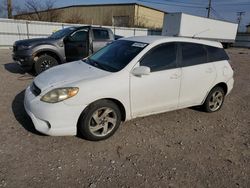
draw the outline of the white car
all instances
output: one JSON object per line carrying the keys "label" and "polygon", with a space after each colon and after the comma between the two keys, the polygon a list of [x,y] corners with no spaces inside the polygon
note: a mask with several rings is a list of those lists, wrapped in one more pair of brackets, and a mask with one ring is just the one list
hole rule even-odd
{"label": "white car", "polygon": [[210,112],[218,111],[222,106],[225,96],[232,90],[234,81],[233,76],[233,71],[228,61],[228,57],[221,44],[216,42],[187,38],[176,37],[146,36],[144,37],[138,37],[124,38],[116,41],[103,48],[96,53],[86,59],[54,67],[48,70],[36,77],[31,85],[26,89],[24,102],[25,108],[32,120],[36,129],[44,134],[56,136],[63,135],[75,135],[79,133],[89,140],[101,140],[110,137],[117,129],[122,121],[129,120],[133,118],[199,105],[203,107],[205,111]]}

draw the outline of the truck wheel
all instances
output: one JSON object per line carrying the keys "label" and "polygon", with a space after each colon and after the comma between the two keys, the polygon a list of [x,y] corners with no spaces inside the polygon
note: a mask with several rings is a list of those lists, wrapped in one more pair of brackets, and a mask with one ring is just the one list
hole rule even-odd
{"label": "truck wheel", "polygon": [[58,65],[58,61],[53,57],[49,55],[45,54],[40,56],[39,56],[34,66],[36,74],[39,74],[44,71],[54,66]]}

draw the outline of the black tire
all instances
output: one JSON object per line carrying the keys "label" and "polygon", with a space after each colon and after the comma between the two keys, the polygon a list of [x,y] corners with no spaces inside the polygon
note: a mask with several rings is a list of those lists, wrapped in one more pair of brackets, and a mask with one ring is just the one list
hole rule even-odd
{"label": "black tire", "polygon": [[58,65],[58,61],[53,57],[49,55],[45,54],[40,56],[39,56],[37,60],[34,65],[35,73],[38,74],[39,74],[44,71],[54,66]]}
{"label": "black tire", "polygon": [[[118,128],[121,122],[121,113],[119,107],[113,102],[109,100],[101,100],[92,104],[88,107],[84,111],[81,116],[78,123],[78,132],[84,138],[88,140],[95,141],[103,140],[108,138],[113,135]],[[107,113],[107,118],[116,119],[115,123],[106,122],[103,120],[101,120],[102,115],[104,115],[105,110],[111,110],[113,111],[108,114]],[[104,126],[109,128],[105,129],[108,130],[106,134],[104,134]],[[99,125],[95,119],[97,119],[96,114],[96,112],[99,117],[98,116]],[[95,133],[93,133],[95,128],[98,128]]]}
{"label": "black tire", "polygon": [[[225,91],[221,87],[217,86],[213,88],[209,93],[203,105],[202,106],[204,111],[207,112],[211,113],[220,110],[224,102],[225,95]],[[215,97],[217,93],[218,98],[218,101],[216,102],[213,101],[217,101],[213,99],[215,98]],[[219,98],[220,95],[220,100]],[[214,106],[213,104],[214,102]]]}

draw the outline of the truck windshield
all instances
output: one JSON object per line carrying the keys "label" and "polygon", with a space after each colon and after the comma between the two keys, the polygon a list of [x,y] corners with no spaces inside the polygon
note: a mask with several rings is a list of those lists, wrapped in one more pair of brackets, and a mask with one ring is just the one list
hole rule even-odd
{"label": "truck windshield", "polygon": [[62,37],[66,36],[77,29],[73,28],[75,27],[71,27],[63,29],[57,31],[52,34],[49,38],[58,39],[62,38]]}
{"label": "truck windshield", "polygon": [[148,44],[134,41],[122,40],[118,40],[103,48],[88,58],[85,62],[91,65],[105,70],[111,72],[115,72],[119,71],[124,68],[127,64],[129,64],[131,60],[141,52]]}

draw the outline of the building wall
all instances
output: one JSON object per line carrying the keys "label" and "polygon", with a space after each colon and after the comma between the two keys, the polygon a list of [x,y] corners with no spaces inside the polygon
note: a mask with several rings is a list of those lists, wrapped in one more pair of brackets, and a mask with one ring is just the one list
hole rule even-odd
{"label": "building wall", "polygon": [[135,26],[139,27],[156,28],[162,28],[164,16],[164,12],[159,11],[145,7],[139,5],[135,5]]}
{"label": "building wall", "polygon": [[[44,11],[39,13],[39,17],[42,17],[42,21],[64,22],[69,23],[89,24],[98,25],[104,25],[109,26],[113,25],[117,26],[132,27],[159,28],[161,28],[163,23],[164,13],[160,11],[149,8],[135,4],[128,5],[110,5],[88,6],[82,6],[68,7],[51,10],[54,11],[52,15],[53,19],[49,20],[48,12]],[[23,15],[18,15],[14,18],[20,19],[39,20],[35,14],[25,14]]]}
{"label": "building wall", "polygon": [[80,19],[81,23],[87,24],[102,25],[112,25],[112,19],[113,17],[122,16],[127,16],[129,19],[127,27],[132,27],[134,23],[133,24],[134,18],[133,20],[134,10],[134,6],[132,5],[127,5],[125,6],[94,6],[80,7],[76,7],[66,8],[61,11],[60,10],[61,20],[58,21],[65,22],[70,22],[75,18]]}

